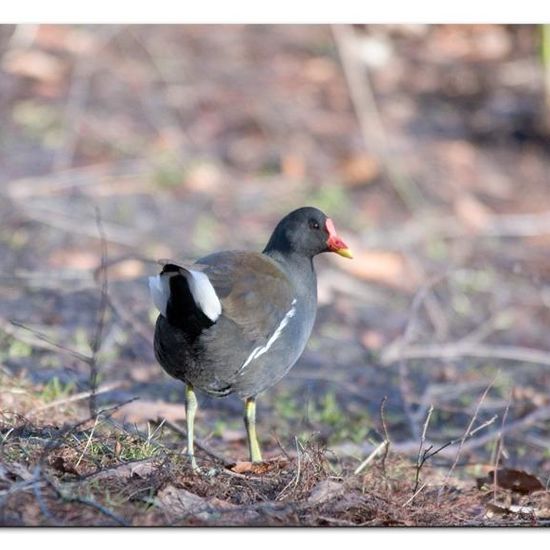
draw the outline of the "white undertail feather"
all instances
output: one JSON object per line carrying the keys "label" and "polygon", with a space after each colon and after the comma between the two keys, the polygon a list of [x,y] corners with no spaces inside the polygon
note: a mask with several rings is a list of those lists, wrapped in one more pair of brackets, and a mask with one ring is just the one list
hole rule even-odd
{"label": "white undertail feather", "polygon": [[[208,277],[203,273],[191,270],[185,270],[187,280],[192,295],[196,304],[211,321],[215,322],[221,313],[222,309],[221,303]],[[170,271],[170,273],[149,277],[149,287],[152,299],[155,306],[164,317],[166,317],[167,304],[170,297],[170,289],[169,278],[178,274]]]}
{"label": "white undertail feather", "polygon": [[198,271],[188,270],[188,272],[191,276],[187,280],[195,302],[209,319],[214,322],[220,316],[222,309],[221,303],[207,275]]}
{"label": "white undertail feather", "polygon": [[149,277],[149,288],[152,299],[155,306],[164,317],[166,317],[166,308],[170,293],[169,288],[169,279],[168,274],[162,276],[160,275]]}
{"label": "white undertail feather", "polygon": [[260,346],[255,348],[244,363],[239,370],[239,373],[242,375],[245,368],[252,360],[257,358],[268,351],[276,340],[279,338],[283,330],[286,326],[291,318],[295,316],[296,310],[295,306],[296,302],[294,298],[291,304],[291,309],[287,312],[282,320],[272,335],[264,346]]}

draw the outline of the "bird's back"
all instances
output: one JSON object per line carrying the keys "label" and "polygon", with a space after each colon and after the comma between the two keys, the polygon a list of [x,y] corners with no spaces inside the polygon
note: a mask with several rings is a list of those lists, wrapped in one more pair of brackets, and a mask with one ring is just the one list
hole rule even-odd
{"label": "bird's back", "polygon": [[[314,320],[316,301],[293,283],[292,276],[276,261],[264,254],[245,252],[226,251],[210,255],[185,268],[189,271],[197,271],[207,276],[221,305],[221,312],[214,322],[206,317],[200,327],[200,316],[188,309],[197,307],[194,301],[181,296],[174,300],[184,311],[171,308],[168,300],[167,316],[161,314],[157,320],[155,332],[155,353],[158,361],[168,373],[212,395],[221,396],[234,392],[243,397],[253,396],[279,381],[299,358],[309,337]],[[180,293],[190,292],[190,286],[178,278],[186,278],[184,269],[183,275],[172,275],[169,286]],[[193,319],[191,324],[177,322],[181,319]],[[313,290],[317,286],[313,277]]]}

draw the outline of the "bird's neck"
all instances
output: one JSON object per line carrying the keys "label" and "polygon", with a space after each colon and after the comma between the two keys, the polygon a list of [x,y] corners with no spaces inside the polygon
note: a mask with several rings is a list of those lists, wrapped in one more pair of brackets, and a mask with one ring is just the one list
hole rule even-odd
{"label": "bird's neck", "polygon": [[316,275],[313,262],[313,258],[296,253],[292,251],[282,251],[275,249],[267,249],[263,252],[277,262],[296,286],[306,285],[307,288],[316,287]]}

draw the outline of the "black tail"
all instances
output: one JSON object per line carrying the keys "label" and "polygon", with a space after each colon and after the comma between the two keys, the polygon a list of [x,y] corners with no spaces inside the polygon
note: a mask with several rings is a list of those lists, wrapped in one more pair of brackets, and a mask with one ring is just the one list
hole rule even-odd
{"label": "black tail", "polygon": [[202,331],[210,327],[214,324],[202,311],[195,302],[186,277],[181,273],[182,268],[174,264],[165,264],[160,274],[170,274],[169,281],[170,296],[167,302],[166,313],[166,318],[170,324],[183,330],[189,337],[192,340],[196,339]]}

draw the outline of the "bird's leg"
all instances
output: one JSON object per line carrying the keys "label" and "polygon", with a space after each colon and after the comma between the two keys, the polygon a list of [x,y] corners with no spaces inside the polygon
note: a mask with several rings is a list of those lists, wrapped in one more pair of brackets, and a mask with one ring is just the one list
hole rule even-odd
{"label": "bird's leg", "polygon": [[244,420],[247,433],[248,442],[250,458],[251,462],[262,462],[262,457],[256,434],[256,405],[255,398],[246,398],[245,405],[245,409]]}
{"label": "bird's leg", "polygon": [[196,462],[194,454],[194,420],[197,407],[197,400],[191,384],[186,385],[185,396],[186,423],[187,433],[187,454],[191,462],[192,469],[197,470],[199,469]]}

